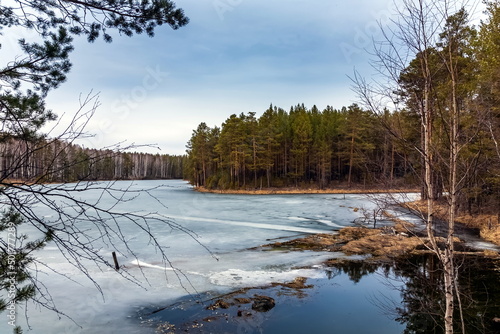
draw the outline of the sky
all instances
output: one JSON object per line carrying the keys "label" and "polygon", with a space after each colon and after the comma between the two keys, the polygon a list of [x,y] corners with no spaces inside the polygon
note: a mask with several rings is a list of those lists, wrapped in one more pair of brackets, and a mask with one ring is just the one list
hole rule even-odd
{"label": "sky", "polygon": [[67,122],[79,108],[81,98],[91,94],[98,94],[99,105],[86,130],[94,135],[79,142],[86,147],[101,148],[119,143],[155,146],[138,148],[137,151],[165,154],[183,154],[194,129],[203,121],[212,127],[219,126],[232,114],[255,112],[259,117],[271,104],[286,109],[303,102],[308,107],[315,105],[322,110],[328,105],[338,108],[357,102],[350,79],[355,69],[368,78],[373,72],[368,62],[371,57],[367,51],[372,46],[372,38],[382,37],[377,22],[388,24],[394,5],[392,0],[286,0],[281,1],[257,0],[177,0],[177,6],[183,8],[190,21],[188,25],[177,30],[164,26],[157,28],[155,38],[139,35],[131,37],[115,35],[112,44],[100,40],[90,44],[83,38],[77,38],[71,58],[73,66],[66,82],[59,88],[49,94],[46,105]]}

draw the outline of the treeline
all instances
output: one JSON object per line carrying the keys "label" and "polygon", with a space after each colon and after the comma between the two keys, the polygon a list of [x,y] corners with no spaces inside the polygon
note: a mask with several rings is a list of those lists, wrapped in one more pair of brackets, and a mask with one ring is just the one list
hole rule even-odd
{"label": "treeline", "polygon": [[378,50],[382,60],[376,64],[386,66],[388,83],[370,84],[356,75],[356,88],[367,110],[355,104],[339,109],[330,107],[320,110],[315,106],[309,109],[302,105],[293,106],[288,112],[272,105],[258,119],[255,113],[232,115],[219,127],[209,127],[202,122],[194,132],[187,146],[188,160],[185,174],[193,184],[217,189],[275,187],[328,187],[373,185],[379,187],[392,187],[402,185],[408,188],[419,187],[424,199],[449,201],[450,215],[460,212],[497,212],[500,220],[500,53],[500,2],[487,2],[487,18],[477,27],[470,25],[467,13],[463,8],[447,18],[434,40],[414,50],[414,58],[403,62],[405,57],[395,57],[392,53],[397,47]]}
{"label": "treeline", "polygon": [[[355,104],[338,109],[327,106],[323,111],[314,106],[310,109],[301,104],[286,110],[271,105],[258,119],[253,112],[231,116],[220,126],[209,127],[206,123],[201,123],[193,133],[187,145],[187,160],[185,164],[185,176],[193,185],[206,187],[210,189],[256,189],[270,187],[294,187],[335,188],[362,187],[423,189],[423,158],[420,150],[422,134],[419,114],[409,109],[376,114]],[[491,118],[491,109],[487,110],[490,117],[477,115],[480,106],[476,105],[472,111],[462,113],[460,126],[464,144],[460,147],[459,165],[461,178],[460,199],[461,209],[471,212],[497,207],[500,200],[500,156],[497,139],[500,135],[500,127],[494,124],[500,121],[500,117]],[[436,119],[433,151],[435,198],[439,199],[447,190],[447,163],[437,159],[449,155],[449,137],[441,119]]]}
{"label": "treeline", "polygon": [[0,173],[1,180],[17,180],[33,182],[70,182],[86,180],[91,181],[99,180],[142,179],[177,179],[182,178],[185,156],[177,156],[140,153],[130,153],[115,149],[108,149],[102,150],[86,148],[78,145],[58,140],[42,140],[30,141],[11,138],[7,139],[3,138],[0,142]]}
{"label": "treeline", "polygon": [[[323,111],[314,106],[309,109],[302,104],[293,107],[288,111],[271,105],[258,119],[253,112],[246,114],[232,115],[219,127],[209,127],[202,122],[193,133],[188,145],[188,154],[187,177],[194,185],[220,189],[236,188],[284,187],[288,186],[325,188],[341,184],[348,187],[354,183],[363,185],[384,184],[392,186],[402,182],[408,186],[415,186],[418,182],[414,172],[420,162],[416,156],[411,154],[407,147],[394,139],[374,114],[354,104],[346,108],[336,109],[328,106]],[[404,113],[392,114],[386,113],[387,122],[399,123],[407,129],[409,139],[417,144],[419,139],[411,115]]]}

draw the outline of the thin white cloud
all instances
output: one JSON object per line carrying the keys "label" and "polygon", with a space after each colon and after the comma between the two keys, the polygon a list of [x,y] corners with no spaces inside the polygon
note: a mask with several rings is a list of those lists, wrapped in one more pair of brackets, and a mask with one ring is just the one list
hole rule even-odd
{"label": "thin white cloud", "polygon": [[[157,30],[156,37],[136,36],[131,38],[116,36],[112,45],[101,41],[91,44],[79,39],[72,57],[75,66],[66,83],[49,97],[49,106],[56,112],[69,111],[71,101],[76,102],[79,93],[87,94],[91,89],[101,92],[102,105],[97,112],[92,128],[98,135],[98,144],[108,145],[125,140],[137,143],[159,143],[163,153],[183,153],[192,131],[201,122],[218,126],[233,113],[254,111],[261,114],[271,103],[286,109],[298,103],[324,108],[327,104],[339,108],[354,103],[354,93],[350,91],[350,82],[347,76],[352,74],[354,68],[369,70],[367,53],[378,22],[387,21],[393,0],[355,0],[351,1],[299,0],[275,1],[253,0],[202,0],[196,1],[178,0],[177,5],[185,10],[192,22],[175,32],[167,27]],[[157,82],[152,79],[152,72],[158,73]]]}

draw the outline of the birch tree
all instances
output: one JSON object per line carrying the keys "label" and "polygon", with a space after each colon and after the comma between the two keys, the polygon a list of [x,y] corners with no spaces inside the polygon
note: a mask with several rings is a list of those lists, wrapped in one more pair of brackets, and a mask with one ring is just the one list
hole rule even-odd
{"label": "birch tree", "polygon": [[[458,287],[456,278],[457,270],[454,260],[454,225],[460,186],[465,179],[465,175],[459,175],[458,165],[460,152],[463,147],[460,120],[466,104],[466,99],[472,95],[472,88],[466,85],[471,81],[468,65],[467,44],[471,42],[472,31],[468,26],[467,13],[460,3],[455,1],[432,2],[423,0],[404,0],[398,8],[391,26],[384,30],[385,42],[375,44],[375,56],[374,67],[380,75],[380,81],[368,82],[356,73],[354,78],[355,88],[364,102],[373,110],[383,116],[383,111],[388,105],[392,109],[407,108],[419,115],[421,132],[421,144],[412,148],[421,154],[422,164],[422,197],[426,202],[426,208],[423,214],[430,248],[439,260],[442,266],[444,286],[444,309],[443,316],[445,333],[454,333],[454,313],[456,302],[460,303]],[[443,182],[446,187],[448,204],[447,230],[444,246],[439,245],[435,229],[435,204],[437,199],[443,195]],[[448,151],[448,157],[443,153]]]}

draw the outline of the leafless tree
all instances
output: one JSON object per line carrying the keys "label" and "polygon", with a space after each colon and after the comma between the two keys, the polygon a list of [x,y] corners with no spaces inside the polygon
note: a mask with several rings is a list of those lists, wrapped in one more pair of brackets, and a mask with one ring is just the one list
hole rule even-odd
{"label": "leafless tree", "polygon": [[[477,2],[445,1],[435,2],[423,0],[403,0],[397,4],[395,18],[388,27],[382,27],[384,35],[383,41],[374,41],[374,58],[373,67],[378,73],[378,80],[368,82],[358,72],[353,76],[354,87],[365,104],[373,111],[382,116],[387,107],[392,110],[411,109],[418,114],[420,120],[421,136],[420,145],[415,145],[411,148],[419,153],[422,160],[422,197],[426,202],[426,207],[421,214],[426,226],[426,234],[432,251],[442,263],[445,300],[444,321],[445,333],[453,333],[453,313],[456,301],[460,304],[457,280],[457,270],[454,258],[454,240],[455,228],[454,224],[460,187],[466,177],[458,173],[458,157],[463,145],[460,141],[460,117],[463,104],[459,97],[458,86],[462,80],[457,59],[457,42],[450,27],[452,20],[466,19],[458,16],[463,7],[475,9]],[[445,191],[448,202],[447,229],[444,245],[439,244],[435,229],[436,201]],[[438,118],[443,127],[441,133],[445,134],[449,155],[445,158],[436,139],[436,122]],[[437,102],[440,98],[437,89],[446,90],[446,100]],[[398,138],[398,132],[386,124],[388,130]],[[442,83],[444,75],[446,79],[446,89]],[[442,189],[444,180],[447,189]]]}
{"label": "leafless tree", "polygon": [[[57,247],[68,263],[75,267],[93,283],[99,292],[104,293],[92,274],[91,266],[102,270],[115,267],[112,257],[103,254],[115,252],[125,257],[138,260],[138,249],[133,248],[129,242],[130,235],[125,235],[124,228],[132,225],[139,235],[148,245],[155,248],[166,268],[175,268],[170,271],[185,289],[196,290],[182,271],[174,267],[168,256],[167,245],[162,244],[155,235],[155,228],[168,229],[180,231],[192,237],[193,242],[210,251],[199,242],[196,233],[175,222],[160,212],[137,211],[127,210],[125,206],[139,196],[148,196],[149,200],[164,206],[152,192],[158,188],[144,189],[133,189],[130,183],[112,181],[92,182],[84,180],[70,183],[47,184],[43,182],[48,173],[56,173],[67,166],[50,164],[27,180],[16,180],[8,177],[33,161],[41,145],[45,145],[52,140],[63,143],[53,155],[56,156],[64,151],[65,147],[79,138],[87,136],[85,128],[99,104],[96,95],[87,95],[81,102],[80,108],[66,128],[55,137],[38,142],[30,138],[16,138],[24,148],[23,153],[15,160],[11,160],[11,164],[2,166],[0,182],[0,206],[7,209],[0,225],[0,258],[2,259],[0,269],[0,296],[6,297],[9,277],[14,270],[17,283],[17,302],[30,299],[38,304],[61,314],[65,311],[57,308],[52,301],[51,294],[38,279],[37,271],[44,269],[55,272],[42,258],[35,257],[36,252],[48,244]],[[137,276],[128,271],[126,267],[122,267],[116,273],[141,286],[147,278],[141,268],[142,277]],[[12,253],[16,254],[16,263],[13,270],[8,270],[7,259]],[[131,146],[123,147],[118,145],[111,149],[117,154],[135,147]],[[8,300],[0,298],[0,310],[7,308]],[[91,199],[83,199],[81,193],[92,193]],[[10,235],[11,230],[15,235],[15,242]],[[108,252],[100,252],[104,246]],[[27,226],[31,234],[25,233]]]}

